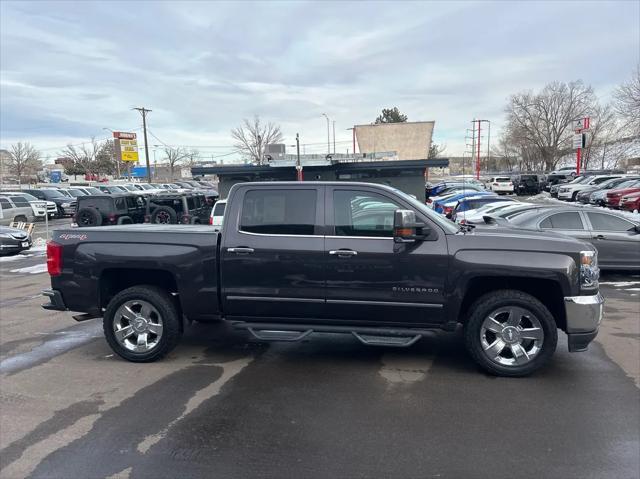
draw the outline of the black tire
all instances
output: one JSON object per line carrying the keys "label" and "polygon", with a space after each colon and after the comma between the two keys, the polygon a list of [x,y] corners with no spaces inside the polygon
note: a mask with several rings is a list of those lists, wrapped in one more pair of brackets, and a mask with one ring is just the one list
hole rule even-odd
{"label": "black tire", "polygon": [[151,223],[160,224],[177,224],[177,215],[176,211],[172,208],[167,206],[160,206],[154,210],[151,216]]}
{"label": "black tire", "polygon": [[127,224],[132,224],[133,222],[132,218],[129,216],[122,216],[118,218],[117,223],[118,225]]}
{"label": "black tire", "polygon": [[575,192],[572,194],[571,201],[576,202],[577,200],[577,196],[579,192]]}
{"label": "black tire", "polygon": [[76,223],[81,227],[94,227],[102,225],[103,218],[101,212],[95,208],[91,207],[85,207],[80,209],[79,209],[76,215]]}
{"label": "black tire", "polygon": [[[551,313],[538,299],[526,293],[515,290],[500,290],[486,294],[475,301],[469,309],[470,315],[464,327],[464,338],[466,347],[472,357],[481,368],[493,375],[509,377],[519,377],[529,375],[544,366],[555,352],[558,336],[556,323]],[[482,325],[489,315],[500,309],[510,306],[521,308],[533,314],[540,324],[543,334],[542,345],[534,358],[522,365],[503,365],[489,358],[482,345]]]}
{"label": "black tire", "polygon": [[57,206],[57,213],[56,217],[60,219],[65,217],[64,211],[61,206]]}
{"label": "black tire", "polygon": [[[180,341],[182,334],[182,321],[175,304],[170,295],[163,289],[149,285],[142,285],[125,289],[112,298],[107,306],[103,319],[103,328],[106,340],[113,351],[121,357],[132,362],[152,362],[160,359],[167,355]],[[162,334],[157,343],[153,348],[145,352],[135,352],[128,349],[121,344],[115,336],[114,323],[118,309],[127,301],[141,300],[151,304],[157,310],[163,329]]]}
{"label": "black tire", "polygon": [[196,217],[192,217],[190,220],[190,224],[201,224],[201,222],[200,218]]}

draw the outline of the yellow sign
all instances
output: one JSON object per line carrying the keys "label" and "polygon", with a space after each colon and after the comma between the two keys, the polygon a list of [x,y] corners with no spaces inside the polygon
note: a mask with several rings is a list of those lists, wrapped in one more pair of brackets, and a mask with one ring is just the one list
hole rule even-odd
{"label": "yellow sign", "polygon": [[120,139],[119,142],[121,157],[121,161],[126,161],[137,162],[139,158],[138,155],[137,139]]}

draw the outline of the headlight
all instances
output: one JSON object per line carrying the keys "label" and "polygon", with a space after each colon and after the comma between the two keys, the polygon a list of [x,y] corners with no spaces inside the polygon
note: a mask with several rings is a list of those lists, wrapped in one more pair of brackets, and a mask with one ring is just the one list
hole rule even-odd
{"label": "headlight", "polygon": [[599,274],[599,270],[597,262],[597,251],[580,251],[580,281],[581,287],[591,288],[598,287]]}
{"label": "headlight", "polygon": [[69,207],[71,206],[70,203],[62,203],[61,206],[64,207]]}

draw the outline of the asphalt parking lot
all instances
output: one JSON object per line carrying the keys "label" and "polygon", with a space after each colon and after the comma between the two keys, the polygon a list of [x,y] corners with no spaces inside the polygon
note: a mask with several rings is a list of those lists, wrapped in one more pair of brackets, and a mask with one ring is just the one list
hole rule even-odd
{"label": "asphalt parking lot", "polygon": [[638,478],[640,469],[640,274],[604,274],[601,289],[607,301],[602,331],[587,353],[568,354],[563,333],[551,365],[532,377],[520,379],[497,378],[482,374],[465,352],[459,333],[442,333],[404,349],[365,347],[349,336],[315,336],[299,343],[261,343],[222,325],[193,324],[178,347],[163,361],[151,364],[132,364],[115,357],[103,339],[99,319],[76,324],[69,313],[43,311],[39,291],[48,286],[43,247],[30,252],[0,263],[0,477],[87,478],[240,477],[479,477]]}

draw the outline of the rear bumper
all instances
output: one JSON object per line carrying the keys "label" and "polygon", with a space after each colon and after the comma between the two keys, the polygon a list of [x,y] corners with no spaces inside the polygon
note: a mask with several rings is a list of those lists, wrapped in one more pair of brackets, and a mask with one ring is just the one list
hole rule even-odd
{"label": "rear bumper", "polygon": [[599,293],[591,296],[581,296],[565,297],[566,327],[566,332],[569,338],[569,350],[572,352],[582,351],[586,350],[588,345],[596,336],[603,316],[604,303],[604,299]]}
{"label": "rear bumper", "polygon": [[48,310],[63,311],[67,311],[68,309],[65,305],[64,301],[60,292],[56,290],[43,290],[42,295],[48,298],[49,302],[42,305],[42,308]]}

